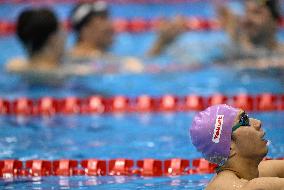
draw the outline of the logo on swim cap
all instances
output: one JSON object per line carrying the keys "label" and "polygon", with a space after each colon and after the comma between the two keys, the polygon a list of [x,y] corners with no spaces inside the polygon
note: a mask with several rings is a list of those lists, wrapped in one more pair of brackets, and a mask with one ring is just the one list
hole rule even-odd
{"label": "logo on swim cap", "polygon": [[224,119],[224,115],[217,115],[216,121],[215,124],[214,132],[212,138],[212,142],[217,143],[219,143],[222,131],[222,128]]}

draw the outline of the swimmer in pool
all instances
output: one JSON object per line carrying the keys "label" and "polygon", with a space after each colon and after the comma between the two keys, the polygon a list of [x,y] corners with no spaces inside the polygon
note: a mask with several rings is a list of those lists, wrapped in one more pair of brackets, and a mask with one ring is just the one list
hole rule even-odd
{"label": "swimmer in pool", "polygon": [[212,106],[201,112],[200,112],[194,117],[192,126],[190,129],[190,134],[192,142],[199,152],[200,151],[207,160],[218,165],[216,170],[217,174],[211,181],[205,190],[284,190],[284,160],[272,160],[262,161],[268,152],[267,141],[265,138],[265,132],[263,131],[261,121],[249,117],[245,111],[223,104]]}
{"label": "swimmer in pool", "polygon": [[241,47],[248,51],[254,49],[259,48],[263,48],[272,51],[277,51],[284,52],[284,46],[277,41],[276,35],[278,24],[281,18],[278,1],[276,0],[246,0],[244,4],[245,8],[245,12],[243,16],[234,15],[232,11],[226,7],[222,6],[219,7],[218,11],[221,23],[226,31],[234,42],[240,44]]}
{"label": "swimmer in pool", "polygon": [[26,9],[19,15],[17,23],[17,35],[20,41],[23,45],[28,54],[28,59],[26,60],[18,58],[13,59],[7,64],[6,69],[10,72],[21,74],[31,82],[38,83],[57,83],[63,79],[66,75],[73,74],[80,74],[85,73],[84,69],[80,68],[69,68],[61,66],[61,62],[64,52],[65,38],[64,33],[61,28],[55,15],[50,9],[44,8],[37,9]]}
{"label": "swimmer in pool", "polygon": [[[135,73],[148,72],[152,73],[159,72],[175,72],[187,70],[194,70],[199,68],[199,65],[178,64],[167,66],[161,66],[150,59],[151,63],[149,64],[144,64],[141,62],[147,60],[147,58],[143,59],[134,57],[122,57],[114,55],[109,52],[109,48],[112,44],[115,36],[111,20],[109,17],[109,9],[107,3],[99,0],[93,3],[82,3],[77,5],[72,12],[71,17],[72,25],[76,35],[77,40],[74,46],[70,51],[67,57],[66,63],[75,65],[82,64],[91,66],[94,71],[98,73],[119,73],[124,72]],[[182,17],[177,17],[171,26],[165,20],[161,22],[159,32],[161,37],[151,50],[151,52],[158,52],[165,43],[170,43],[179,32],[179,29],[168,32],[168,27],[178,26],[182,25]],[[152,53],[148,53],[152,56]]]}
{"label": "swimmer in pool", "polygon": [[133,72],[141,72],[145,70],[139,59],[131,57],[120,57],[109,53],[109,48],[112,44],[114,39],[114,30],[111,19],[109,17],[109,9],[107,3],[103,1],[97,1],[93,3],[81,3],[76,6],[75,7],[71,14],[71,19],[72,25],[76,35],[77,40],[74,46],[70,51],[67,57],[67,62],[75,64],[89,63],[94,66],[93,69],[104,72],[122,72],[126,71]]}
{"label": "swimmer in pool", "polygon": [[232,42],[231,47],[226,48],[225,54],[228,55],[226,59],[235,60],[240,60],[238,64],[245,66],[249,66],[262,68],[275,67],[283,67],[283,60],[284,46],[278,40],[276,36],[279,22],[281,21],[281,16],[279,8],[279,4],[277,0],[246,0],[244,3],[245,11],[243,16],[238,16],[231,10],[227,7],[223,5],[221,7],[219,4],[217,10],[221,24],[230,37]]}
{"label": "swimmer in pool", "polygon": [[[211,62],[211,61],[229,64],[236,63],[237,66],[244,67],[250,67],[263,69],[271,67],[284,67],[283,55],[284,51],[284,46],[278,40],[276,36],[279,22],[281,17],[277,0],[244,0],[245,14],[242,16],[238,16],[231,10],[222,3],[222,5],[217,5],[217,12],[219,16],[219,20],[225,31],[229,34],[230,42],[225,43],[221,42],[210,48],[210,43],[204,47],[202,47],[195,53],[196,49],[192,46],[204,46],[201,44],[189,44],[192,42],[187,42],[186,39],[181,36],[186,30],[186,20],[181,17],[179,17],[162,25],[155,44],[149,53],[150,55],[155,56],[159,55],[163,52],[169,54],[181,62],[190,62],[189,60],[201,62]],[[204,54],[200,57],[196,56],[200,52]]]}

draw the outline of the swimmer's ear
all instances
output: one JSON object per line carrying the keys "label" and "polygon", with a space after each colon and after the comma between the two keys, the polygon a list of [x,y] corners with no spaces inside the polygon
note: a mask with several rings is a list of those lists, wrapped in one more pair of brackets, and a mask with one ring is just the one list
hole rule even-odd
{"label": "swimmer's ear", "polygon": [[229,156],[230,158],[236,155],[237,151],[236,150],[236,145],[234,141],[232,140],[230,147],[230,155]]}

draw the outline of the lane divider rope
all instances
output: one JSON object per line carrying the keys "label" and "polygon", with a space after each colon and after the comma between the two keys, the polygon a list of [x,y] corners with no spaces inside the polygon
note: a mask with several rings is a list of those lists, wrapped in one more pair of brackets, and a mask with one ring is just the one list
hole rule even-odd
{"label": "lane divider rope", "polygon": [[[113,25],[115,32],[119,33],[120,32],[138,33],[142,32],[153,31],[158,28],[158,27],[162,21],[161,19],[147,19],[141,18],[129,19],[117,18],[113,20]],[[220,25],[217,19],[208,19],[197,17],[188,17],[186,23],[186,27],[188,31],[195,31],[212,30],[216,30],[220,29]],[[14,33],[16,29],[16,23],[11,21],[0,20],[0,35],[4,36],[14,34]],[[63,21],[62,24],[66,30],[70,31],[71,29],[71,25],[69,21]]]}
{"label": "lane divider rope", "polygon": [[[204,2],[209,1],[207,0],[102,0],[104,1],[111,4],[127,4],[131,3],[140,4],[157,4],[155,3],[163,4],[167,3],[168,4],[187,3]],[[0,3],[7,3],[12,4],[10,3],[17,4],[23,3],[26,4],[28,3],[33,4],[48,4],[67,3],[71,3],[90,2],[94,2],[98,0],[40,0],[42,1],[34,0],[0,0]],[[225,1],[229,1],[227,0],[222,0]]]}
{"label": "lane divider rope", "polygon": [[[114,30],[118,33],[122,32],[137,33],[152,31],[158,30],[157,29],[163,20],[161,19],[149,19],[139,18],[131,19],[117,18],[113,20],[113,26]],[[220,30],[221,26],[218,20],[213,18],[212,19],[208,19],[200,17],[188,17],[186,20],[185,24],[185,28],[189,31],[205,31]],[[15,23],[10,21],[0,20],[0,35],[3,36],[14,34],[16,29],[16,25]],[[62,24],[65,29],[69,31],[71,31],[71,25],[69,21],[63,21]],[[282,20],[279,23],[279,27],[284,27],[284,19],[280,19]]]}
{"label": "lane divider rope", "polygon": [[[0,160],[0,177],[5,178],[24,176],[80,176],[84,175],[89,176],[141,176],[148,177],[171,176],[198,174],[211,174],[215,172],[216,165],[209,162],[202,158],[190,160],[186,159],[178,158],[163,160],[148,158],[135,161],[135,160],[123,158],[116,159],[107,160],[93,159],[89,159],[78,161],[79,160],[64,159],[49,161],[51,160],[28,160],[24,162],[17,160]],[[284,158],[276,158],[279,160],[284,160]],[[264,160],[272,160],[267,158]]]}
{"label": "lane divider rope", "polygon": [[211,105],[222,104],[227,104],[251,112],[261,112],[284,111],[284,94],[278,94],[264,93],[259,95],[240,94],[229,96],[221,94],[217,94],[207,97],[193,94],[185,96],[165,95],[158,97],[154,97],[147,95],[142,95],[134,98],[120,95],[111,97],[104,97],[97,95],[84,98],[75,97],[73,96],[64,98],[44,97],[33,99],[25,97],[21,97],[14,100],[8,100],[0,97],[0,115],[34,116],[40,115],[45,116],[50,116],[58,114],[68,115],[81,114],[95,114],[118,113],[144,113],[167,112],[181,112],[200,111]]}

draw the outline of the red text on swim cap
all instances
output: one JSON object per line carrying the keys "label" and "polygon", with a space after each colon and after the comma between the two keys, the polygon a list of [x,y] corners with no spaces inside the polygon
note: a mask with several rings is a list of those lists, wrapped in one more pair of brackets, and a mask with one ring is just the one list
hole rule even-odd
{"label": "red text on swim cap", "polygon": [[214,134],[213,132],[212,142],[217,143],[219,143],[220,137],[221,137],[222,127],[224,119],[224,115],[217,115],[216,121],[215,123]]}

